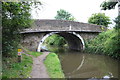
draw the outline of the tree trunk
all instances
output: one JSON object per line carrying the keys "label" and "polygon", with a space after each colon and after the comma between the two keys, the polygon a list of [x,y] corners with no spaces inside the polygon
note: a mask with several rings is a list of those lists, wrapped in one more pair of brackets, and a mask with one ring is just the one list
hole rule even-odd
{"label": "tree trunk", "polygon": [[118,0],[118,16],[120,16],[120,1]]}

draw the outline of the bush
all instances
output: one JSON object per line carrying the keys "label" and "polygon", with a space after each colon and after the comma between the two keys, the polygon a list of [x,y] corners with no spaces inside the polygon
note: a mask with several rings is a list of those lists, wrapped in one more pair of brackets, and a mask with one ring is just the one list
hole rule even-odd
{"label": "bush", "polygon": [[92,40],[86,41],[86,51],[90,53],[96,53],[108,55],[118,59],[120,59],[120,51],[119,53],[120,49],[120,46],[119,48],[120,42],[119,38],[120,40],[120,33],[119,35],[120,29],[118,30],[112,29],[114,30],[109,30],[105,32],[100,33],[97,37]]}
{"label": "bush", "polygon": [[17,48],[18,44],[20,41],[20,37],[19,32],[23,29],[28,27],[28,25],[29,27],[31,22],[30,15],[29,10],[30,12],[30,6],[28,2],[17,2],[19,3],[13,2],[2,2],[2,28],[3,26],[2,31],[2,45],[3,45],[2,49],[3,55],[4,57],[9,56],[13,56],[15,51],[15,53],[17,52]]}
{"label": "bush", "polygon": [[65,39],[62,37],[56,34],[54,34],[52,35],[45,40],[44,44],[57,46],[61,47],[65,45],[66,43]]}

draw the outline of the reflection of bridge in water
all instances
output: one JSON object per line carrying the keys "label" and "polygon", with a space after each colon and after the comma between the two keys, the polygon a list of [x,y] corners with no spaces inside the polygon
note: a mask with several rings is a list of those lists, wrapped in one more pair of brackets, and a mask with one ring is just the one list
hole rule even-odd
{"label": "reflection of bridge in water", "polygon": [[59,20],[35,20],[35,23],[33,24],[31,28],[26,29],[22,32],[21,33],[23,38],[22,41],[22,45],[29,49],[33,51],[39,51],[41,50],[41,46],[43,42],[44,42],[46,38],[54,34],[57,34],[63,37],[64,37],[67,42],[70,49],[79,50],[83,50],[85,49],[85,45],[84,40],[91,39],[93,38],[101,32],[102,32],[102,26],[100,26],[92,24],[83,23],[71,21]]}

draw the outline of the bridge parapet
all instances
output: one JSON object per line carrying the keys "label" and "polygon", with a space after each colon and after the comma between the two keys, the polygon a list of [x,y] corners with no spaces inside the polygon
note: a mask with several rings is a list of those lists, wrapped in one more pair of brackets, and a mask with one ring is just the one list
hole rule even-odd
{"label": "bridge parapet", "polygon": [[102,31],[103,26],[100,26],[98,25],[85,23],[72,21],[60,20],[35,20],[35,21],[31,28],[29,28],[25,30],[26,32],[33,31],[37,32],[38,31],[80,31],[83,32],[81,31],[90,32],[102,32],[103,30]]}

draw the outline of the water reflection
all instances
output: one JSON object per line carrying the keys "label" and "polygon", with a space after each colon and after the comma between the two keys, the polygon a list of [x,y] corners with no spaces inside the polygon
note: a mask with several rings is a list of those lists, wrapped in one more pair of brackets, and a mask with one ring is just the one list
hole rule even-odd
{"label": "water reflection", "polygon": [[108,56],[100,55],[91,54],[83,53],[80,52],[60,49],[56,48],[58,49],[54,48],[56,47],[52,48],[53,47],[49,48],[51,50],[57,52],[61,61],[63,71],[64,71],[66,78],[118,78],[118,63],[119,63],[118,61],[113,59]]}

